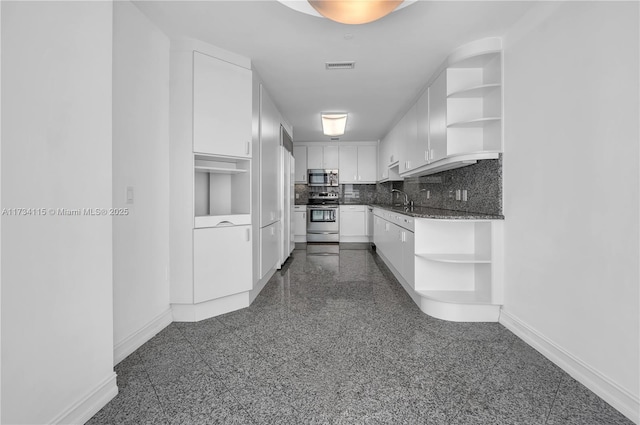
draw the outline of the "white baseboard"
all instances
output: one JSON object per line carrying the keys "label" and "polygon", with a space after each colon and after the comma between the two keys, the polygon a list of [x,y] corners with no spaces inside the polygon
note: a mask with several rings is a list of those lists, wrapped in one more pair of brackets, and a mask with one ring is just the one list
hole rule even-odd
{"label": "white baseboard", "polygon": [[273,268],[268,272],[263,277],[263,278],[258,281],[254,286],[254,287],[249,293],[250,305],[259,294],[270,279],[275,273],[277,269]]}
{"label": "white baseboard", "polygon": [[136,350],[170,324],[172,323],[173,319],[171,309],[168,309],[156,317],[140,329],[114,346],[114,365],[119,363]]}
{"label": "white baseboard", "polygon": [[171,304],[173,316],[173,320],[177,322],[196,322],[250,306],[249,297],[249,291],[228,296],[196,304]]}
{"label": "white baseboard", "polygon": [[635,423],[640,425],[640,399],[621,387],[612,380],[570,353],[513,315],[503,309],[501,312],[499,322],[508,329],[547,358],[600,397]]}
{"label": "white baseboard", "polygon": [[48,422],[51,424],[84,424],[118,394],[118,390],[116,382],[116,375],[113,371],[105,380],[98,385],[83,398],[66,409],[54,419]]}

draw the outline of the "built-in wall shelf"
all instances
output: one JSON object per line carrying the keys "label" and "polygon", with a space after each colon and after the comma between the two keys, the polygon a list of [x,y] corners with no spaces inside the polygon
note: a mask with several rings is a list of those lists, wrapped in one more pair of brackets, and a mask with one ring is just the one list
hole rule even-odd
{"label": "built-in wall shelf", "polygon": [[447,125],[448,128],[482,128],[488,125],[490,125],[500,121],[502,119],[499,117],[486,117],[482,118],[479,118],[465,121],[455,122]]}
{"label": "built-in wall shelf", "polygon": [[484,84],[471,87],[459,90],[455,92],[448,94],[447,98],[481,98],[485,96],[489,93],[500,88],[502,84],[498,83],[493,83],[491,84]]}
{"label": "built-in wall shelf", "polygon": [[422,297],[433,301],[447,303],[472,304],[487,304],[491,305],[491,298],[490,294],[487,294],[476,291],[448,291],[444,290],[440,291],[434,290],[418,290],[417,293]]}
{"label": "built-in wall shelf", "polygon": [[195,169],[196,172],[208,173],[223,174],[233,174],[246,173],[248,170],[240,169],[222,168],[218,167],[204,166],[197,166],[196,164]]}
{"label": "built-in wall shelf", "polygon": [[447,254],[435,253],[417,253],[416,256],[426,260],[437,262],[449,263],[472,264],[476,264],[491,263],[491,259],[485,256],[474,254],[467,254],[451,253]]}
{"label": "built-in wall shelf", "polygon": [[210,155],[194,154],[194,228],[235,226],[251,224],[250,158],[235,158]]}

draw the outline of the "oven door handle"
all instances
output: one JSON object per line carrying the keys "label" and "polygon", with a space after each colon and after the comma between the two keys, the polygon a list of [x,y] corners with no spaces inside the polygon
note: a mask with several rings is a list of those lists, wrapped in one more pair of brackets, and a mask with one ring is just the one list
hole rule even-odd
{"label": "oven door handle", "polygon": [[338,234],[338,232],[331,232],[313,231],[309,231],[308,229],[307,233],[310,234],[316,234],[327,235]]}

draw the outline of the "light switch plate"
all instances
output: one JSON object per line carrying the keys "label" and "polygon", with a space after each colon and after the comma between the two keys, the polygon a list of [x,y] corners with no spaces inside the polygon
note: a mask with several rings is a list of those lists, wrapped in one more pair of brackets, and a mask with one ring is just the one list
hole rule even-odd
{"label": "light switch plate", "polygon": [[125,200],[126,204],[133,204],[134,202],[134,188],[131,186],[127,186],[126,189],[126,198]]}

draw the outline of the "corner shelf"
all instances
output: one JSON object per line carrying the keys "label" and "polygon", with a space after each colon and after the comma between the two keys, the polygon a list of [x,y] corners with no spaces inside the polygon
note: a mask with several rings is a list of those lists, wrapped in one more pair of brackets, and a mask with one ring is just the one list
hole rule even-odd
{"label": "corner shelf", "polygon": [[485,96],[492,91],[500,88],[502,84],[496,83],[490,84],[484,84],[471,87],[465,89],[461,89],[455,92],[451,93],[446,97],[450,98],[481,98]]}
{"label": "corner shelf", "polygon": [[486,117],[465,121],[455,122],[447,125],[447,128],[482,128],[486,126],[500,121],[502,119],[499,117]]}
{"label": "corner shelf", "polygon": [[445,254],[438,254],[434,253],[422,254],[418,253],[416,256],[430,261],[446,263],[471,264],[487,264],[491,263],[491,259],[481,255],[475,254],[461,254],[457,253]]}

